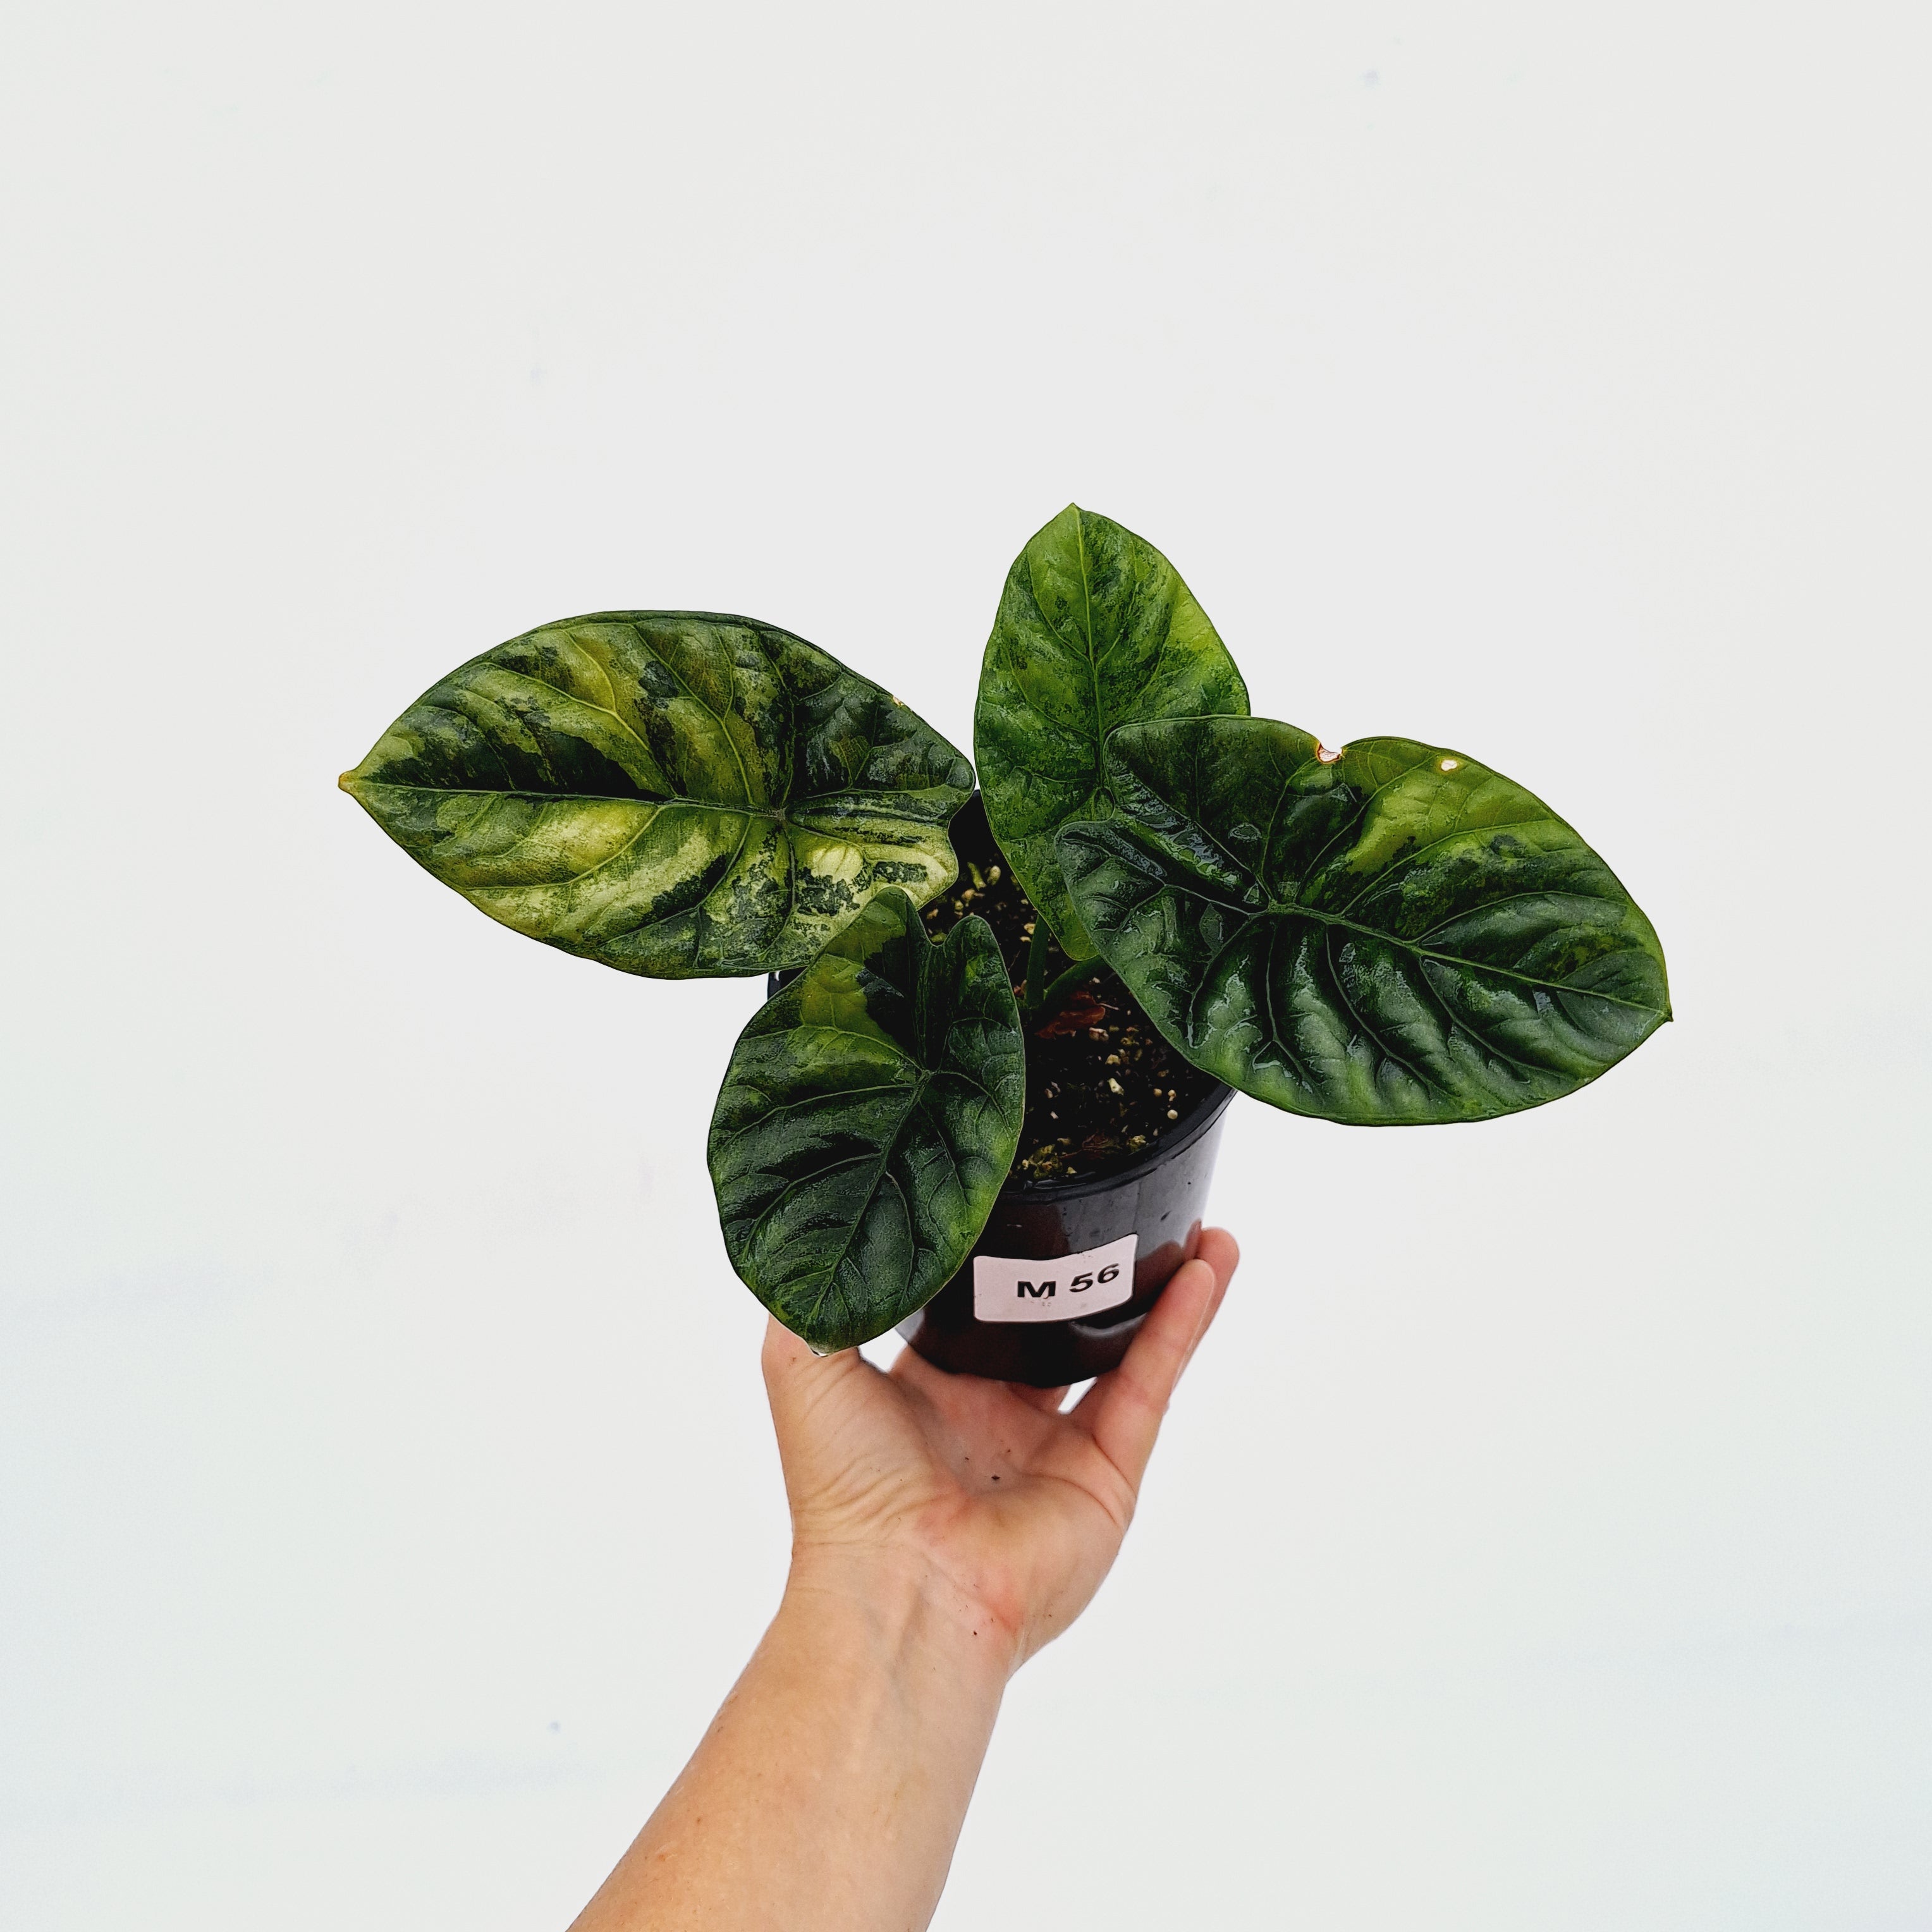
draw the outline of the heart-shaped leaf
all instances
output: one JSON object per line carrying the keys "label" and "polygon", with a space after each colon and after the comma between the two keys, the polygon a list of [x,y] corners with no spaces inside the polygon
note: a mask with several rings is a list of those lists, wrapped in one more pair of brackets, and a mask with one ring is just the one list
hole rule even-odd
{"label": "heart-shaped leaf", "polygon": [[967,916],[940,944],[928,940],[913,902],[901,891],[883,891],[752,1019],[736,1045],[711,1124],[707,1154],[728,1255],[739,1275],[778,1319],[822,1352],[847,1348],[884,1333],[924,1304],[958,1270],[980,1234],[1016,1153],[1025,1104],[1024,1052],[1015,997],[992,929],[978,916]]}
{"label": "heart-shaped leaf", "polygon": [[944,829],[972,788],[972,770],[958,751],[880,688],[789,632],[742,617],[681,612],[615,612],[568,620],[532,631],[468,662],[424,694],[340,783],[415,859],[494,919],[534,938],[624,970],[667,977],[758,974],[802,964],[883,886],[898,885],[922,904],[953,880],[957,868]]}
{"label": "heart-shaped leaf", "polygon": [[1203,1069],[1246,1092],[1294,1112],[1361,1125],[1427,1123],[1487,1118],[1560,1098],[1616,1064],[1670,1016],[1663,954],[1654,932],[1609,868],[1572,829],[1522,787],[1462,754],[1397,738],[1365,740],[1334,757],[1294,728],[1261,719],[1204,718],[1125,728],[1108,741],[1114,815],[1063,830],[1058,848],[1075,904],[1108,960],[1167,1037]]}
{"label": "heart-shaped leaf", "polygon": [[1053,842],[1064,824],[1106,814],[1108,802],[1102,747],[1112,728],[1130,722],[1186,716],[1247,713],[1247,692],[1232,658],[1177,571],[1153,545],[1110,520],[1070,506],[1030,539],[1010,569],[984,658],[975,718],[975,748],[989,822],[1016,875],[1071,958],[1090,958],[1096,950],[1066,894]]}

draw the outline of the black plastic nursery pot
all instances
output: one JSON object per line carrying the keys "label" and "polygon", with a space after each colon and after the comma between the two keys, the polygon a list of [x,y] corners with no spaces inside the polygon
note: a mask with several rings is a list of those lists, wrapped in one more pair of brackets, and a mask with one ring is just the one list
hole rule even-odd
{"label": "black plastic nursery pot", "polygon": [[[1026,1175],[1017,1164],[998,1195],[977,1244],[954,1276],[898,1329],[909,1346],[941,1370],[1050,1388],[1096,1376],[1118,1366],[1168,1280],[1198,1250],[1223,1118],[1235,1090],[1202,1077],[1193,1103],[1148,1147],[1100,1172],[1060,1177]],[[962,860],[1004,865],[977,792],[952,820],[950,835]],[[788,971],[769,976],[770,994],[796,976]]]}
{"label": "black plastic nursery pot", "polygon": [[1010,1180],[999,1196],[978,1244],[959,1272],[898,1330],[912,1348],[941,1369],[1044,1388],[1058,1387],[1104,1373],[1118,1366],[1169,1280],[1197,1252],[1222,1126],[1234,1090],[1219,1085],[1154,1147],[1113,1173],[1059,1181]]}
{"label": "black plastic nursery pot", "polygon": [[[1096,1376],[1118,1366],[1168,1280],[1197,1252],[1222,1122],[1234,1090],[1218,1082],[1157,1144],[1112,1172],[1058,1180],[1009,1177],[974,1250],[960,1270],[898,1329],[920,1356],[946,1371],[1052,1388]],[[793,975],[770,975],[772,994]]]}

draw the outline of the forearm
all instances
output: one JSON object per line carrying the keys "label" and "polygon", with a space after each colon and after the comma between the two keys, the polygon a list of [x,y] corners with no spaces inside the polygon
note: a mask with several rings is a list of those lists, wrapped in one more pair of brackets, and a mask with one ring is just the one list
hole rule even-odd
{"label": "forearm", "polygon": [[683,1773],[578,1922],[575,1932],[903,1932],[926,1925],[936,1905],[998,1710],[1011,1657],[1010,1642],[937,1576],[836,1555],[798,1561],[777,1617]]}

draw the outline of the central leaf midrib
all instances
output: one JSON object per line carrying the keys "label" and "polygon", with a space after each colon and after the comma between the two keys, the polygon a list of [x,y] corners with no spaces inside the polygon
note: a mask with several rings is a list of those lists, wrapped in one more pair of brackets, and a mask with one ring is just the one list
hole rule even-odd
{"label": "central leaf midrib", "polygon": [[[892,1154],[898,1144],[909,1118],[932,1076],[932,1070],[922,1067],[918,1079],[907,1092],[890,1136],[882,1145],[868,1186],[864,1208],[854,1218],[836,1258],[824,1270],[809,1318],[815,1318],[848,1256],[878,1195]],[[917,1252],[916,1230],[911,1202],[901,1188],[902,1198],[908,1200],[908,1234],[912,1235],[915,1267]]]}
{"label": "central leaf midrib", "polygon": [[1076,510],[1076,534],[1083,596],[1084,628],[1096,747],[1101,740],[1103,712],[1099,686],[1091,605],[1091,586],[1084,545],[1084,518]]}
{"label": "central leaf midrib", "polygon": [[[991,1100],[992,1096],[970,1076],[950,1066],[928,1066],[898,1046],[898,1053],[919,1068],[918,1078],[907,1088],[890,1136],[882,1144],[861,1212],[854,1217],[850,1230],[836,1258],[824,1270],[810,1316],[815,1318],[848,1257],[888,1172],[889,1163],[926,1091],[935,1078],[947,1076],[963,1078]],[[927,956],[918,959],[913,998],[914,1036],[924,1046],[933,960]],[[914,1199],[894,1178],[894,1184],[908,1204],[908,1234],[913,1245],[913,1268],[916,1269],[919,1245]],[[950,943],[950,940],[932,949],[943,953]],[[957,1172],[957,1160],[949,1147],[946,1151]]]}
{"label": "central leaf midrib", "polygon": [[[1662,1009],[1592,989],[1574,987],[1422,945],[1390,932],[1298,903],[1283,903],[1270,896],[1260,908],[1238,904],[1207,892],[1164,880],[1160,889],[1190,892],[1191,896],[1231,913],[1247,922],[1266,916],[1298,916],[1360,934],[1400,948],[1419,958],[1432,958],[1478,972],[1495,974],[1532,987],[1571,997],[1592,998],[1645,1013],[1660,1012]],[[1479,907],[1458,916],[1468,916],[1484,909]]]}
{"label": "central leaf midrib", "polygon": [[[542,803],[620,804],[639,806],[681,805],[748,818],[761,818],[788,824],[800,824],[798,815],[817,805],[849,798],[862,801],[872,794],[853,790],[815,793],[776,808],[730,803],[676,792],[659,796],[542,790],[528,788],[493,788],[472,785],[442,786],[411,784],[372,777],[356,780],[359,784],[391,790],[406,790],[448,797],[481,796],[492,799],[526,800]],[[902,788],[904,793],[915,794],[919,790],[943,790],[950,787]],[[816,826],[802,827],[830,838],[836,836]]]}

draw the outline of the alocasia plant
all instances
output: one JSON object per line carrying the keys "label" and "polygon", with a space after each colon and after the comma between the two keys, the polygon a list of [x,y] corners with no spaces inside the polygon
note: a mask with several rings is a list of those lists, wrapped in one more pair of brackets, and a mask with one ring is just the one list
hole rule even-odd
{"label": "alocasia plant", "polygon": [[961,1268],[1006,1180],[1023,1131],[1028,1032],[1054,1023],[1045,980],[1049,930],[1078,973],[1104,962],[1174,1049],[1217,1079],[1292,1112],[1357,1125],[1478,1120],[1561,1098],[1613,1066],[1670,1017],[1664,960],[1655,932],[1602,860],[1538,799],[1464,754],[1402,739],[1366,739],[1331,754],[1294,727],[1248,716],[1248,694],[1229,652],[1174,567],[1150,544],[1108,520],[1070,506],[1030,539],[1010,572],[983,662],[975,729],[980,789],[999,848],[1042,918],[1028,958],[1025,1016],[992,929],[970,914],[937,943],[916,911],[958,876],[948,827],[974,784],[967,759],[889,694],[790,632],[741,617],[682,612],[612,612],[542,626],[463,664],[410,707],[342,784],[419,863],[504,925],[600,963],[656,977],[791,974],[737,1040],[712,1121],[707,1152],[729,1258],[760,1300],[817,1348],[844,1348],[885,1332],[925,1304]]}

